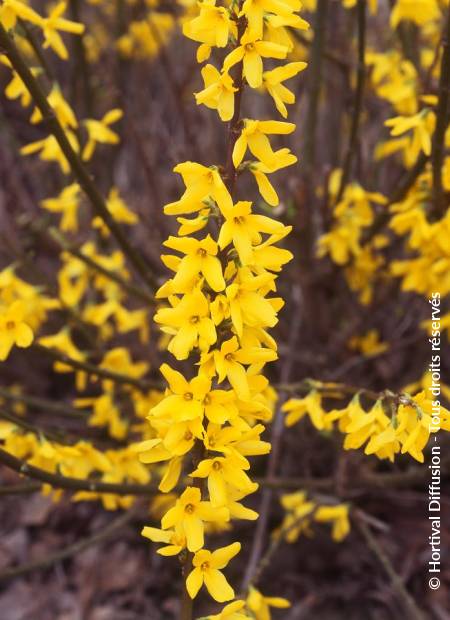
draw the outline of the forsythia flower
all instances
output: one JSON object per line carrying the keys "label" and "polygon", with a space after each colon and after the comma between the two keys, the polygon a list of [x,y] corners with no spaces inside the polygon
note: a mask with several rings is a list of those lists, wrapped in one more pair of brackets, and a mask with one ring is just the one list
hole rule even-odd
{"label": "forsythia flower", "polygon": [[262,58],[276,58],[281,59],[286,58],[288,52],[288,48],[282,45],[262,40],[258,40],[256,36],[245,33],[241,40],[241,44],[228,54],[224,61],[223,70],[227,72],[236,64],[243,61],[243,74],[251,88],[257,88],[262,85],[263,75],[263,63]]}
{"label": "forsythia flower", "polygon": [[0,361],[5,361],[14,345],[23,348],[29,347],[33,340],[33,333],[30,327],[24,320],[25,312],[25,307],[23,301],[16,300],[8,307],[3,307],[0,304]]}
{"label": "forsythia flower", "polygon": [[65,232],[77,232],[78,228],[78,211],[80,204],[81,188],[77,183],[73,183],[62,190],[58,197],[45,199],[40,203],[43,208],[49,211],[62,214],[60,225],[60,229]]}
{"label": "forsythia flower", "polygon": [[0,22],[6,30],[13,29],[16,25],[18,18],[23,19],[40,27],[42,27],[43,22],[43,18],[30,7],[20,0],[2,0],[0,7]]}
{"label": "forsythia flower", "polygon": [[262,121],[246,119],[243,121],[244,127],[233,149],[233,162],[236,168],[241,163],[248,148],[252,154],[268,168],[276,167],[277,163],[276,159],[278,155],[272,149],[267,135],[274,134],[291,134],[295,129],[295,124],[279,121]]}
{"label": "forsythia flower", "polygon": [[210,108],[217,110],[222,121],[228,121],[232,118],[234,111],[234,93],[238,90],[233,85],[233,81],[228,73],[221,73],[212,65],[208,64],[202,70],[202,76],[204,80],[205,89],[195,94],[197,104],[203,104]]}
{"label": "forsythia flower", "polygon": [[266,89],[273,99],[277,109],[284,118],[287,118],[288,113],[285,104],[291,104],[295,103],[295,96],[282,82],[292,78],[307,67],[307,63],[303,62],[293,62],[283,66],[279,67],[263,73],[263,85]]}
{"label": "forsythia flower", "polygon": [[250,587],[248,596],[246,602],[248,609],[254,616],[255,620],[270,620],[271,616],[270,607],[281,609],[285,609],[290,607],[290,604],[288,600],[280,597],[267,597],[262,595],[262,593],[253,587]]}
{"label": "forsythia flower", "polygon": [[91,159],[96,147],[96,143],[107,144],[117,144],[119,141],[119,136],[109,128],[109,126],[119,121],[123,116],[123,112],[119,109],[113,109],[106,113],[101,120],[88,119],[84,121],[88,134],[88,140],[82,152],[82,157],[85,161]]}
{"label": "forsythia flower", "polygon": [[57,4],[51,11],[48,17],[42,20],[42,27],[45,40],[44,47],[51,47],[59,57],[65,60],[68,58],[68,53],[60,35],[59,36],[58,30],[75,34],[82,34],[85,28],[83,24],[68,20],[61,17],[64,13],[66,9],[66,2],[62,1]]}
{"label": "forsythia flower", "polygon": [[176,503],[163,517],[161,523],[163,529],[166,530],[175,526],[178,531],[184,533],[186,540],[187,548],[191,551],[195,552],[202,548],[204,543],[204,522],[225,521],[229,520],[229,514],[228,509],[224,507],[218,508],[213,506],[210,502],[201,500],[201,494],[199,489],[195,487],[187,487]]}
{"label": "forsythia flower", "polygon": [[224,602],[234,598],[234,592],[221,571],[237,553],[239,553],[241,547],[240,543],[234,543],[228,546],[218,549],[212,552],[205,549],[196,552],[193,559],[193,563],[194,569],[188,576],[186,580],[186,587],[192,599],[195,598],[203,583],[212,597],[219,602]]}

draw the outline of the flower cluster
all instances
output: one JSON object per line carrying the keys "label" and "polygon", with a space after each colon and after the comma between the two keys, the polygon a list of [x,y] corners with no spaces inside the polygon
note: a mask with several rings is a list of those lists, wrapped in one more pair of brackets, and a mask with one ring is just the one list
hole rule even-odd
{"label": "flower cluster", "polygon": [[350,530],[349,511],[349,506],[346,504],[325,505],[307,497],[307,493],[302,491],[298,491],[290,494],[286,494],[281,497],[281,504],[286,513],[283,521],[280,527],[274,532],[274,536],[280,537],[290,543],[296,542],[301,534],[308,536],[313,536],[313,531],[312,526],[313,522],[331,524],[332,529],[331,533],[332,537],[335,542],[341,542],[348,534]]}
{"label": "flower cluster", "polygon": [[283,405],[283,410],[286,414],[286,425],[292,426],[308,414],[312,424],[320,431],[332,430],[337,421],[339,431],[345,434],[344,449],[357,449],[365,445],[365,454],[374,454],[379,458],[394,461],[395,455],[409,453],[415,460],[424,463],[423,451],[427,445],[430,435],[441,430],[450,431],[450,412],[441,406],[437,408],[434,400],[427,395],[427,391],[423,390],[412,396],[405,392],[398,395],[388,392],[375,399],[373,406],[367,411],[361,402],[361,396],[358,391],[345,408],[328,410],[323,401],[327,399],[340,399],[344,397],[339,384],[312,382],[313,388],[304,398],[292,398]]}
{"label": "flower cluster", "polygon": [[[293,103],[294,95],[281,83],[303,69],[306,64],[298,61],[264,72],[264,58],[285,59],[292,48],[286,27],[305,29],[305,23],[297,14],[301,3],[291,0],[274,3],[245,1],[216,6],[214,1],[199,2],[198,14],[184,24],[184,35],[200,43],[197,58],[200,63],[208,59],[213,47],[229,48],[220,70],[207,63],[202,70],[205,88],[195,95],[197,103],[216,110],[222,121],[230,121],[229,156],[224,166],[206,166],[196,162],[183,162],[174,169],[183,179],[185,190],[181,198],[163,207],[167,215],[176,216],[179,227],[177,236],[170,236],[163,245],[177,254],[166,254],[161,258],[173,275],[157,292],[157,299],[167,301],[156,313],[155,320],[168,338],[167,348],[178,361],[191,360],[191,369],[184,374],[164,363],[160,369],[168,384],[165,398],[150,411],[149,422],[156,435],[142,445],[141,460],[146,463],[168,462],[159,488],[166,493],[176,488],[185,467],[192,481],[162,518],[161,529],[145,528],[143,533],[154,541],[169,544],[159,551],[164,554],[176,554],[186,547],[192,555],[185,587],[194,599],[203,583],[215,600],[222,602],[233,599],[234,593],[220,571],[239,550],[239,543],[211,552],[204,548],[204,529],[212,523],[221,528],[232,519],[255,519],[257,514],[242,505],[239,501],[257,489],[248,474],[250,467],[249,456],[267,454],[271,445],[260,439],[266,421],[270,419],[272,395],[262,371],[266,363],[277,359],[276,343],[267,330],[276,325],[283,300],[275,295],[277,274],[292,257],[289,251],[276,246],[290,232],[290,227],[257,212],[250,201],[234,201],[234,184],[237,176],[249,170],[254,176],[262,196],[270,205],[278,205],[278,196],[266,175],[296,162],[296,158],[287,148],[273,149],[269,135],[293,133],[295,124],[273,120],[240,119],[241,90],[245,87],[268,90],[282,116],[287,116],[286,104]],[[255,159],[245,160],[247,152]]]}

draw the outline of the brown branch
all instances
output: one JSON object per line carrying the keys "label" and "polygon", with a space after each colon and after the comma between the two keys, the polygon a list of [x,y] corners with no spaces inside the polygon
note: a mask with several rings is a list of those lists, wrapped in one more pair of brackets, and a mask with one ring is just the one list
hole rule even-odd
{"label": "brown branch", "polygon": [[[228,126],[228,130],[226,152],[226,159],[224,167],[225,171],[225,182],[232,197],[235,189],[237,175],[237,171],[233,162],[233,150],[237,140],[241,132],[240,125],[240,121],[242,97],[244,87],[243,68],[243,61],[240,61],[233,69],[231,73],[233,79],[234,85],[237,90],[234,94],[234,112]],[[239,18],[237,25],[238,33],[236,43],[237,47],[246,27],[246,18],[243,16]],[[240,2],[240,7],[242,6],[242,2]]]}
{"label": "brown branch", "polygon": [[79,553],[88,548],[98,544],[112,537],[117,531],[123,527],[133,519],[136,511],[128,510],[92,535],[53,553],[49,553],[41,558],[6,570],[0,573],[0,582],[6,581],[12,578],[24,575],[39,569],[47,568],[58,562],[71,557]]}
{"label": "brown branch", "polygon": [[34,493],[41,490],[42,484],[37,482],[33,483],[28,483],[13,485],[0,485],[0,496],[10,495],[29,494]]}
{"label": "brown branch", "polygon": [[146,22],[149,26],[153,36],[159,48],[159,59],[164,70],[164,75],[168,83],[172,98],[177,111],[177,116],[181,122],[186,141],[192,149],[196,160],[200,159],[200,153],[196,133],[192,131],[192,124],[184,104],[182,95],[176,81],[174,68],[169,55],[167,52],[167,47],[164,43],[161,37],[158,28],[150,17]]}
{"label": "brown branch", "polygon": [[[272,505],[273,493],[273,488],[267,487],[263,489],[262,496],[259,508],[259,516],[256,526],[251,553],[246,567],[241,590],[246,591],[264,549],[264,542],[269,523],[270,510]],[[281,452],[282,437],[284,428],[284,417],[281,411],[281,405],[286,397],[286,392],[280,391],[278,395],[279,401],[272,425],[270,441],[271,445],[271,451],[269,455],[266,470],[266,478],[271,479],[275,477]],[[299,333],[299,329],[301,324],[301,313],[299,308],[294,308],[293,319],[291,327],[291,343],[290,350],[287,354],[280,372],[281,378],[281,383],[288,383],[295,361],[293,353],[295,348]]]}
{"label": "brown branch", "polygon": [[[82,82],[84,106],[86,115],[90,117],[92,116],[93,108],[93,95],[91,85],[90,66],[87,57],[87,52],[85,43],[84,34],[74,37],[73,43],[75,55],[75,78],[80,77]],[[79,0],[70,0],[70,6],[72,18],[76,22],[81,22]],[[74,79],[74,86],[78,80]]]}
{"label": "brown branch", "polygon": [[0,463],[19,473],[31,478],[50,485],[54,488],[64,489],[74,491],[86,491],[94,493],[109,493],[122,496],[131,495],[153,495],[157,490],[156,484],[114,483],[109,483],[95,480],[74,478],[48,472],[42,469],[29,464],[26,460],[17,458],[0,447]]}
{"label": "brown branch", "polygon": [[26,419],[9,412],[2,408],[0,408],[0,418],[8,421],[23,429],[39,436],[42,435],[53,441],[66,444],[71,443],[63,433],[45,429],[37,425],[30,422]]}
{"label": "brown branch", "polygon": [[78,419],[86,419],[89,414],[90,416],[90,411],[72,408],[68,405],[56,402],[52,400],[23,394],[14,393],[4,388],[0,387],[0,398],[2,398],[14,402],[21,402],[30,407],[45,411],[46,413],[50,413]]}
{"label": "brown branch", "polygon": [[314,516],[317,511],[318,507],[311,509],[311,512],[296,519],[288,526],[280,530],[272,539],[266,551],[257,565],[251,578],[249,581],[249,585],[256,585],[261,578],[264,571],[269,565],[274,555],[285,538],[289,533],[307,521],[314,517]]}
{"label": "brown branch", "polygon": [[441,217],[445,212],[446,207],[442,184],[442,165],[443,165],[445,134],[446,132],[450,93],[450,7],[447,11],[447,20],[445,29],[442,40],[442,56],[439,86],[439,97],[436,112],[436,126],[433,139],[431,158],[432,170],[433,196],[433,212],[436,217]]}
{"label": "brown branch", "polygon": [[155,299],[153,295],[145,290],[141,289],[130,282],[127,281],[115,272],[106,268],[89,256],[83,253],[75,244],[71,244],[63,235],[60,231],[53,228],[49,230],[49,234],[62,250],[67,252],[81,261],[94,270],[120,285],[127,293],[142,300],[151,305],[155,305]]}
{"label": "brown branch", "polygon": [[292,393],[301,392],[307,393],[314,390],[319,391],[326,396],[332,397],[332,395],[338,392],[342,393],[345,395],[354,395],[360,393],[365,395],[372,400],[378,400],[386,396],[386,391],[379,392],[353,385],[338,383],[333,383],[331,386],[326,384],[322,385],[320,383],[310,379],[306,379],[297,383],[282,383],[275,386],[278,389],[283,391]]}
{"label": "brown branch", "polygon": [[22,30],[24,31],[26,39],[27,39],[37,59],[43,68],[47,78],[52,83],[56,81],[53,71],[47,59],[44,54],[41,45],[37,41],[33,31],[33,27],[28,25],[25,21],[19,19],[19,23]]}
{"label": "brown branch", "polygon": [[303,160],[307,171],[313,168],[315,161],[316,133],[318,114],[319,101],[322,82],[322,71],[325,45],[327,18],[328,14],[329,0],[318,0],[317,4],[317,8],[314,19],[314,37],[311,47],[311,53],[309,61],[308,78],[309,96],[307,112],[305,122],[305,139]]}
{"label": "brown branch", "polygon": [[353,160],[358,146],[360,124],[362,112],[365,82],[366,77],[365,60],[366,36],[366,0],[357,0],[357,30],[358,52],[358,58],[357,79],[355,91],[349,142],[342,170],[339,188],[336,198],[336,205],[340,202],[347,184],[350,178]]}
{"label": "brown branch", "polygon": [[[409,488],[426,480],[429,474],[428,469],[421,467],[414,467],[403,471],[377,472],[361,472],[360,477],[355,477],[352,481],[354,487],[361,487],[373,489],[392,488]],[[308,478],[296,477],[290,478],[274,477],[272,478],[255,478],[255,481],[262,487],[268,487],[278,490],[292,490],[307,489],[313,491],[333,491],[335,482],[332,477],[316,478]],[[449,477],[450,473],[448,468],[450,462],[448,459],[442,466],[443,476]]]}
{"label": "brown branch", "polygon": [[34,343],[32,348],[43,353],[55,360],[61,362],[74,369],[86,372],[91,375],[97,376],[101,378],[108,379],[116,383],[124,385],[131,385],[145,392],[151,389],[162,389],[161,383],[156,381],[143,380],[102,368],[92,363],[76,360],[61,352],[55,349],[46,347],[38,343]]}
{"label": "brown branch", "polygon": [[413,620],[424,620],[425,616],[419,608],[416,603],[407,590],[401,578],[396,571],[388,557],[363,519],[359,517],[357,510],[354,514],[356,518],[355,520],[357,527],[365,539],[368,546],[374,554],[386,573],[389,577],[393,586],[404,605],[407,617]]}
{"label": "brown branch", "polygon": [[141,254],[133,248],[123,230],[116,222],[109,211],[105,201],[81,159],[71,145],[63,129],[39,84],[30,71],[13,40],[0,23],[0,49],[8,58],[13,68],[22,80],[30,94],[35,104],[42,114],[43,121],[50,132],[55,138],[62,152],[70,165],[72,172],[87,196],[95,213],[101,218],[110,231],[136,271],[151,289],[155,289],[155,283]]}
{"label": "brown branch", "polygon": [[390,217],[389,206],[398,202],[404,199],[420,175],[424,170],[429,158],[422,151],[415,163],[398,181],[392,193],[388,199],[387,204],[383,206],[383,210],[377,215],[371,227],[367,229],[361,240],[361,246],[367,245],[386,225],[389,221]]}
{"label": "brown branch", "polygon": [[[330,50],[328,49],[324,49],[323,54],[324,58],[334,64],[346,74],[352,69],[351,63],[345,60]],[[293,29],[292,33],[297,40],[303,45],[309,48],[312,46],[312,40],[309,39],[300,32]]]}

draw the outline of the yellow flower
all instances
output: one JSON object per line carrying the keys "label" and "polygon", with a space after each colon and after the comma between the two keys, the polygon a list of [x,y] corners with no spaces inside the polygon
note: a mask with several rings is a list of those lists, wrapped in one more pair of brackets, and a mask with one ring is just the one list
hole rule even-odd
{"label": "yellow flower", "polygon": [[167,545],[157,550],[157,553],[164,556],[178,555],[186,546],[186,541],[185,536],[176,532],[176,530],[163,530],[152,527],[146,526],[141,530],[141,535],[149,539],[154,542],[159,542],[164,543]]}
{"label": "yellow flower", "polygon": [[284,237],[293,229],[289,225],[281,235],[272,235],[253,250],[253,265],[271,271],[279,272],[284,264],[292,260],[293,254],[284,248],[274,247],[274,245]]}
{"label": "yellow flower", "polygon": [[68,20],[61,17],[64,13],[66,9],[66,2],[62,1],[57,4],[51,11],[48,17],[43,19],[41,25],[45,39],[44,48],[51,47],[59,57],[65,60],[68,58],[68,53],[61,37],[57,30],[79,35],[83,33],[85,28],[83,24]]}
{"label": "yellow flower", "polygon": [[62,214],[60,225],[61,230],[67,232],[77,232],[78,228],[78,211],[80,204],[81,187],[76,183],[73,183],[62,190],[62,192],[56,197],[43,200],[40,204],[43,208],[49,211]]}
{"label": "yellow flower", "polygon": [[236,600],[226,605],[219,614],[216,614],[207,616],[207,620],[248,620],[249,617],[244,613],[240,613],[244,610],[245,605],[245,601],[240,600]]}
{"label": "yellow flower", "polygon": [[7,307],[0,306],[0,361],[5,361],[14,345],[22,348],[26,348],[30,346],[33,340],[33,333],[29,325],[25,322],[24,318],[26,310],[23,301],[17,300]]}
{"label": "yellow flower", "polygon": [[205,87],[202,91],[195,93],[195,97],[197,104],[203,104],[212,109],[217,109],[221,120],[225,122],[230,120],[233,116],[234,110],[234,94],[238,89],[234,87],[232,77],[227,73],[220,73],[213,65],[208,64],[201,71]]}
{"label": "yellow flower", "polygon": [[10,30],[15,27],[18,19],[23,19],[32,23],[42,28],[43,18],[30,7],[20,0],[3,0],[0,6],[0,22],[6,30]]}
{"label": "yellow flower", "polygon": [[[125,224],[132,225],[138,222],[138,216],[132,211],[128,207],[119,194],[119,190],[114,186],[110,191],[106,203],[106,205],[114,220]],[[93,227],[100,230],[101,234],[106,237],[110,234],[109,228],[105,224],[103,220],[99,217],[95,217],[92,222]]]}
{"label": "yellow flower", "polygon": [[224,7],[215,7],[215,0],[205,0],[199,2],[200,8],[199,15],[190,21],[183,23],[183,34],[187,37],[195,41],[206,44],[209,46],[224,47],[228,44],[228,40],[231,33],[235,33],[236,29],[234,23],[230,18],[229,10]]}
{"label": "yellow flower", "polygon": [[[56,116],[63,128],[68,128],[77,129],[78,123],[75,114],[70,106],[65,99],[58,85],[53,85],[52,89],[47,98],[47,101],[54,111]],[[30,119],[30,123],[39,123],[42,119],[42,115],[39,109],[36,106]]]}
{"label": "yellow flower", "polygon": [[101,120],[88,119],[84,121],[88,134],[88,140],[83,149],[82,158],[87,161],[91,158],[95,150],[97,143],[106,144],[116,144],[119,142],[119,138],[118,134],[112,131],[109,126],[119,121],[123,117],[123,112],[119,109],[113,109],[106,113]]}
{"label": "yellow flower", "polygon": [[226,295],[229,302],[230,316],[234,327],[238,336],[242,338],[244,326],[257,327],[272,327],[276,325],[277,321],[277,313],[284,303],[281,298],[274,298],[266,299],[259,291],[263,285],[271,283],[274,276],[267,274],[255,277],[251,277],[249,273],[241,269],[239,281],[235,281],[226,288]]}
{"label": "yellow flower", "polygon": [[316,511],[314,515],[314,520],[318,522],[332,522],[332,537],[334,541],[339,542],[343,540],[348,534],[350,530],[349,513],[349,507],[345,503],[340,505],[332,506],[320,506]]}
{"label": "yellow flower", "polygon": [[233,203],[230,195],[217,169],[213,167],[207,167],[194,162],[187,161],[179,164],[173,170],[181,175],[186,187],[184,194],[178,201],[165,205],[164,212],[167,215],[175,215],[193,213],[204,209],[207,198],[212,198],[217,204],[221,211],[232,208]]}
{"label": "yellow flower", "polygon": [[250,171],[253,175],[257,183],[260,194],[267,203],[272,206],[277,206],[279,202],[278,196],[274,188],[268,180],[267,175],[285,167],[292,165],[297,162],[297,157],[290,152],[288,148],[283,148],[275,151],[275,159],[270,167],[259,161],[257,162],[251,162],[248,167]]}
{"label": "yellow flower", "polygon": [[150,412],[152,416],[168,416],[174,411],[178,411],[178,421],[188,420],[192,420],[203,416],[203,402],[211,387],[211,382],[206,376],[201,374],[195,377],[188,382],[181,373],[172,369],[167,364],[163,364],[159,369],[169,384],[170,389],[172,393],[168,395],[155,406]]}
{"label": "yellow flower", "polygon": [[207,478],[208,489],[211,502],[213,506],[228,506],[228,486],[233,489],[248,492],[255,490],[253,484],[247,475],[244,470],[248,470],[250,466],[249,462],[243,457],[238,458],[236,455],[227,455],[227,456],[211,458],[202,460],[194,471],[189,474],[193,477]]}
{"label": "yellow flower", "polygon": [[262,242],[261,233],[272,234],[282,234],[285,229],[283,224],[269,217],[252,213],[252,202],[240,201],[231,210],[224,212],[225,221],[221,227],[218,242],[219,247],[223,249],[232,243],[235,247],[242,265],[246,265],[252,262],[253,252],[253,246]]}
{"label": "yellow flower", "polygon": [[289,17],[296,11],[301,9],[302,3],[298,0],[245,0],[242,5],[242,9],[239,15],[245,15],[248,21],[248,26],[249,30],[255,38],[262,39],[263,33],[264,19],[267,13],[272,13],[278,16]]}
{"label": "yellow flower", "polygon": [[433,133],[435,124],[435,114],[428,108],[424,108],[421,112],[409,117],[399,116],[386,120],[385,125],[391,128],[391,135],[395,137],[403,134],[408,131],[413,130],[412,137],[409,144],[410,156],[414,162],[421,150],[426,155],[430,155],[431,151],[431,137]]}
{"label": "yellow flower", "polygon": [[235,336],[221,344],[220,350],[213,351],[215,367],[218,375],[218,381],[221,382],[227,378],[233,388],[236,392],[239,398],[247,401],[250,397],[250,391],[247,374],[243,364],[264,364],[269,361],[277,360],[277,353],[274,351],[260,347],[250,347],[240,348],[237,338]]}
{"label": "yellow flower", "polygon": [[201,493],[199,489],[195,487],[187,487],[174,506],[168,510],[161,520],[161,525],[164,530],[174,527],[186,537],[187,548],[193,552],[197,551],[203,547],[204,541],[204,522],[227,521],[229,518],[229,512],[227,508],[223,507],[213,507],[210,501],[201,501]]}
{"label": "yellow flower", "polygon": [[[59,164],[61,170],[64,174],[68,174],[70,171],[70,166],[57,141],[53,135],[50,135],[45,138],[34,142],[24,146],[19,150],[22,155],[28,155],[36,153],[40,151],[40,158],[44,161],[53,161]],[[77,139],[73,132],[66,129],[66,136],[74,150],[78,153],[79,147]]]}
{"label": "yellow flower", "polygon": [[295,124],[279,121],[263,121],[244,119],[244,123],[242,131],[233,148],[233,163],[236,168],[240,165],[248,148],[252,154],[266,166],[270,169],[274,168],[277,169],[278,163],[276,153],[272,149],[267,135],[274,134],[291,134],[296,128]]}
{"label": "yellow flower", "polygon": [[195,289],[192,293],[188,293],[178,300],[174,308],[161,308],[154,317],[155,322],[163,325],[162,330],[173,336],[167,348],[178,360],[186,359],[193,348],[197,347],[202,351],[207,351],[216,342],[217,336],[214,323],[210,316],[209,303],[207,298],[199,289]]}
{"label": "yellow flower", "polygon": [[277,109],[284,118],[287,118],[287,113],[286,104],[291,104],[295,103],[295,95],[286,87],[281,82],[292,78],[307,67],[307,63],[303,62],[292,62],[263,73],[263,80],[262,84],[266,89],[273,99]]}
{"label": "yellow flower", "polygon": [[177,292],[188,292],[192,289],[201,274],[204,278],[213,291],[219,292],[225,289],[225,282],[222,271],[222,267],[219,258],[217,257],[218,247],[217,243],[209,235],[205,238],[200,240],[190,237],[177,238],[172,236],[164,242],[165,246],[185,254],[181,260],[172,283]]}
{"label": "yellow flower", "polygon": [[161,425],[159,420],[150,420],[153,427],[162,433],[163,425],[168,425],[167,431],[164,437],[163,442],[164,447],[173,455],[178,456],[182,456],[192,449],[196,440],[202,440],[204,432],[201,416],[193,419],[182,421],[174,420],[169,425],[165,419]]}
{"label": "yellow flower", "polygon": [[[26,107],[31,103],[32,99],[31,95],[21,78],[15,71],[12,71],[12,78],[4,90],[5,96],[10,99],[16,99],[20,98],[21,107]],[[9,60],[4,56],[0,56],[0,62],[11,68]],[[36,68],[31,68],[30,70],[33,76],[37,76],[43,70]],[[3,5],[0,5],[0,12]]]}
{"label": "yellow flower", "polygon": [[263,73],[263,63],[262,58],[273,58],[282,59],[286,58],[288,51],[287,47],[267,41],[263,41],[248,32],[240,39],[240,45],[238,46],[226,56],[223,65],[223,71],[228,73],[231,67],[242,61],[243,63],[243,74],[251,88],[257,88],[262,85]]}
{"label": "yellow flower", "polygon": [[287,413],[286,420],[286,425],[289,427],[293,425],[307,414],[308,414],[313,425],[319,430],[327,428],[325,413],[321,404],[321,396],[319,392],[313,389],[307,396],[301,399],[294,398],[289,400],[283,404],[282,409],[283,412]]}
{"label": "yellow flower", "polygon": [[392,9],[390,20],[391,27],[395,29],[402,20],[411,21],[420,26],[427,24],[440,17],[439,4],[434,0],[397,0]]}
{"label": "yellow flower", "polygon": [[351,338],[349,345],[351,349],[362,352],[365,356],[377,355],[387,350],[389,345],[386,343],[380,342],[379,338],[379,334],[377,330],[373,329],[368,331],[364,336]]}
{"label": "yellow flower", "polygon": [[224,602],[234,598],[234,591],[227,581],[221,570],[226,567],[231,559],[241,550],[241,544],[237,542],[212,552],[205,549],[196,552],[193,559],[193,563],[194,569],[188,576],[186,580],[186,587],[191,598],[195,598],[204,583],[212,598],[219,602]]}
{"label": "yellow flower", "polygon": [[259,591],[252,587],[250,587],[246,603],[248,608],[253,614],[256,620],[270,620],[271,616],[270,607],[285,609],[291,606],[287,599],[276,597],[265,597]]}

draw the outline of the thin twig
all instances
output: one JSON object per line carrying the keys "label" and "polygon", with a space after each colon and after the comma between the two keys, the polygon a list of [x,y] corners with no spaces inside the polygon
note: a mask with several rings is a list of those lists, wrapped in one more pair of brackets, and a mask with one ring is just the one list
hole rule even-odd
{"label": "thin twig", "polygon": [[41,45],[37,41],[33,31],[33,27],[31,27],[23,20],[19,19],[20,26],[24,32],[25,36],[29,43],[37,59],[43,68],[47,78],[52,83],[56,81],[53,71],[44,53]]}
{"label": "thin twig", "polygon": [[16,415],[0,407],[0,419],[4,419],[25,430],[40,436],[44,436],[53,441],[66,444],[71,443],[63,433],[50,430],[44,429],[37,425],[30,422],[26,419]]}
{"label": "thin twig", "polygon": [[305,139],[303,161],[307,170],[313,169],[315,161],[316,133],[318,115],[318,111],[321,87],[322,83],[322,72],[326,35],[326,29],[329,0],[318,0],[314,26],[314,37],[311,47],[311,52],[309,61],[308,76],[309,97],[305,123]]}
{"label": "thin twig", "polygon": [[[82,81],[85,112],[87,116],[91,117],[93,112],[93,95],[91,85],[90,66],[87,58],[84,34],[78,35],[80,36],[75,37],[73,42],[75,55],[75,75],[76,77],[80,76]],[[79,0],[71,0],[70,5],[73,20],[76,22],[81,22],[80,13]],[[74,80],[74,84],[78,81]]]}
{"label": "thin twig", "polygon": [[[351,63],[345,60],[336,54],[332,51],[328,49],[324,49],[323,54],[325,59],[336,65],[340,69],[346,74],[352,69]],[[293,29],[292,33],[297,40],[303,45],[309,48],[312,46],[312,40],[309,39],[300,32]]]}
{"label": "thin twig", "polygon": [[266,551],[262,557],[254,571],[254,572],[249,581],[249,585],[256,585],[260,579],[265,569],[269,566],[272,559],[278,548],[288,534],[307,521],[314,517],[318,507],[311,509],[311,512],[296,519],[286,527],[281,529],[272,539]]}
{"label": "thin twig", "polygon": [[[225,169],[225,181],[229,192],[232,197],[235,189],[237,175],[237,171],[233,162],[233,150],[237,140],[241,132],[240,125],[240,121],[242,98],[244,88],[243,75],[243,63],[241,60],[232,71],[232,75],[236,91],[234,94],[234,113],[229,123],[228,128]],[[238,31],[237,42],[237,46],[246,28],[246,18],[243,16],[239,18],[237,25]]]}
{"label": "thin twig", "polygon": [[76,245],[70,243],[63,235],[60,231],[53,228],[49,230],[49,234],[58,245],[62,249],[86,264],[89,267],[103,275],[107,278],[117,283],[129,294],[142,300],[151,305],[155,305],[155,299],[152,294],[127,281],[115,272],[104,267],[95,260],[78,249]]}
{"label": "thin twig", "polygon": [[12,485],[0,485],[0,496],[11,495],[29,494],[34,493],[41,490],[42,484],[35,482],[20,484]]}
{"label": "thin twig", "polygon": [[[270,509],[272,504],[273,492],[273,488],[267,487],[263,489],[261,501],[259,509],[259,516],[256,526],[251,553],[246,568],[242,584],[241,591],[246,591],[264,549],[264,542],[269,521]],[[281,406],[286,397],[286,392],[280,391],[278,395],[279,401],[273,422],[270,441],[271,445],[271,449],[266,470],[266,478],[271,479],[275,477],[281,450],[281,443],[284,426],[284,418],[281,410]],[[288,383],[295,362],[292,354],[295,348],[302,319],[300,308],[296,308],[293,313],[293,323],[291,327],[291,350],[287,354],[280,372],[281,383]],[[300,304],[299,299],[294,298],[295,304]],[[294,296],[297,291],[294,288]]]}
{"label": "thin twig", "polygon": [[359,518],[357,511],[354,516],[358,517],[355,520],[357,527],[365,539],[368,546],[374,554],[391,580],[392,584],[403,603],[408,617],[412,620],[424,620],[425,616],[419,608],[405,587],[403,581],[396,571],[388,557],[363,519]]}
{"label": "thin twig", "polygon": [[94,546],[112,537],[117,531],[123,527],[133,519],[135,515],[135,511],[129,510],[115,519],[91,536],[81,540],[62,549],[53,553],[49,553],[39,559],[6,570],[0,573],[0,582],[6,581],[13,578],[27,574],[36,570],[47,568],[63,560],[71,557],[90,547]]}
{"label": "thin twig", "polygon": [[367,245],[385,226],[389,222],[391,214],[390,215],[389,206],[398,202],[404,199],[420,175],[424,170],[429,158],[422,151],[415,164],[407,171],[403,175],[398,181],[392,193],[389,197],[386,205],[383,205],[383,209],[376,217],[371,227],[367,229],[361,240],[361,246]]}
{"label": "thin twig", "polygon": [[[373,489],[392,488],[409,488],[416,484],[423,483],[429,474],[426,468],[420,467],[415,467],[402,471],[380,472],[363,471],[352,481],[355,488]],[[292,478],[274,477],[272,478],[255,478],[255,481],[262,487],[268,487],[278,490],[293,490],[306,489],[314,491],[333,491],[335,482],[332,477],[320,478],[306,478],[298,477]],[[450,470],[448,469],[450,462],[448,461],[442,464],[442,476],[446,478],[450,475]]]}
{"label": "thin twig", "polygon": [[364,89],[366,76],[365,61],[366,35],[366,0],[357,0],[357,30],[358,52],[357,80],[356,84],[349,141],[342,171],[339,188],[336,198],[336,205],[340,202],[347,184],[351,175],[352,164],[358,147],[359,131],[363,105]]}
{"label": "thin twig", "polygon": [[72,408],[68,405],[52,400],[13,392],[4,388],[0,387],[0,398],[15,402],[21,402],[28,406],[50,413],[78,419],[85,419],[90,415],[90,411]]}
{"label": "thin twig", "polygon": [[1,448],[0,449],[0,463],[19,473],[31,478],[50,485],[54,488],[64,489],[74,491],[88,491],[94,493],[110,493],[123,496],[131,495],[153,495],[157,488],[155,484],[151,483],[147,484],[121,483],[110,483],[94,480],[74,478],[48,472],[42,469],[29,464],[25,460],[17,458]]}
{"label": "thin twig", "polygon": [[55,349],[44,346],[38,343],[34,343],[32,348],[43,353],[51,358],[77,370],[83,371],[89,374],[110,380],[116,383],[126,385],[131,385],[145,392],[151,389],[161,389],[161,383],[156,381],[152,381],[136,378],[103,368],[91,363],[73,359],[67,355]]}
{"label": "thin twig", "polygon": [[105,201],[81,159],[71,145],[63,129],[38,82],[32,74],[13,40],[0,23],[0,49],[8,58],[13,68],[22,80],[30,94],[35,104],[42,114],[43,121],[50,132],[55,138],[62,152],[70,165],[72,172],[89,199],[94,211],[103,221],[115,238],[118,244],[137,272],[151,289],[155,289],[155,282],[142,255],[129,243],[127,236],[111,215]]}

